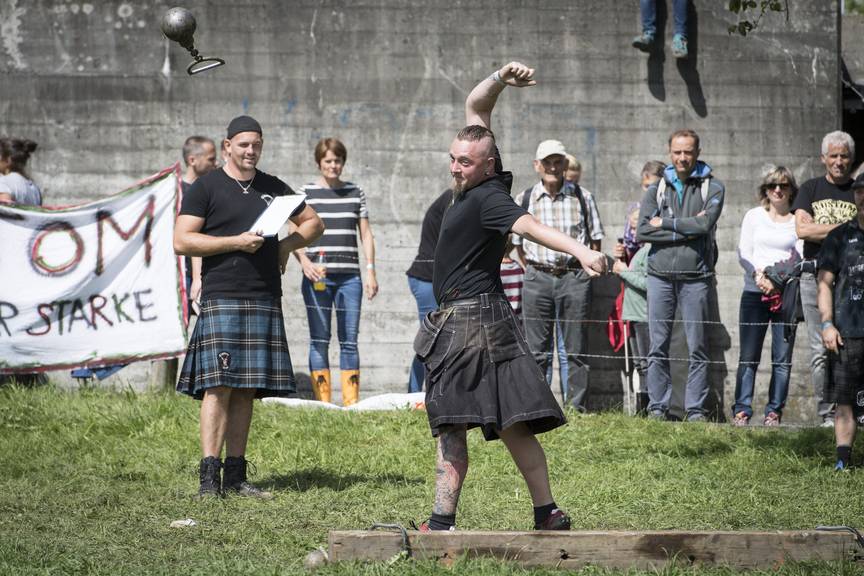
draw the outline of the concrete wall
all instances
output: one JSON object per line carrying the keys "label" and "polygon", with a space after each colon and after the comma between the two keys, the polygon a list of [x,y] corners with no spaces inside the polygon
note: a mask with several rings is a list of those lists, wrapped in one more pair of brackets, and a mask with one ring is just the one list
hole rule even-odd
{"label": "concrete wall", "polygon": [[[484,0],[457,2],[407,0],[187,1],[198,20],[197,48],[228,60],[227,67],[191,78],[184,73],[190,56],[161,37],[157,23],[170,4],[138,1],[72,2],[61,0],[0,0],[0,133],[28,136],[41,143],[31,168],[49,203],[68,203],[107,195],[177,160],[182,139],[195,132],[220,137],[229,118],[248,111],[264,124],[266,144],[261,168],[299,186],[316,176],[311,149],[321,136],[338,135],[350,148],[346,176],[365,187],[377,242],[380,297],[364,306],[361,336],[364,393],[404,389],[417,317],[403,272],[414,255],[424,208],[448,183],[446,149],[462,120],[462,102],[472,84],[512,58],[538,66],[538,87],[504,92],[493,121],[506,164],[516,173],[515,191],[533,183],[531,160],[536,143],[545,138],[560,138],[585,165],[584,186],[597,195],[610,246],[622,229],[625,206],[638,198],[638,172],[645,160],[664,158],[666,137],[673,128],[692,127],[703,136],[703,157],[727,185],[727,204],[719,228],[718,318],[726,329],[714,332],[713,402],[721,408],[730,404],[737,364],[737,308],[742,282],[735,251],[741,218],[752,205],[763,165],[780,162],[792,168],[800,181],[821,173],[817,155],[822,134],[838,127],[837,2],[792,0],[790,22],[771,14],[748,39],[726,33],[732,18],[721,1],[696,0],[691,7],[690,60],[680,63],[670,55],[671,21],[667,25],[663,53],[648,57],[629,46],[639,27],[638,3],[595,0]],[[593,407],[611,406],[621,401],[620,359],[611,357],[603,323],[592,323],[591,332]],[[285,304],[295,366],[305,371],[307,332],[296,264],[285,276]],[[808,421],[815,414],[803,343],[800,337],[786,421]],[[598,281],[592,316],[605,319],[616,287],[613,280]],[[758,403],[766,397],[767,372],[759,372]]]}

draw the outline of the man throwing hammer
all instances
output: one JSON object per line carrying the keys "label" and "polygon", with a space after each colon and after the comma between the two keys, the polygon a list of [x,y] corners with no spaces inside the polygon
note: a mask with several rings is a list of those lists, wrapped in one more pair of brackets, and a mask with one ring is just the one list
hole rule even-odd
{"label": "man throwing hammer", "polygon": [[426,315],[414,343],[415,352],[425,364],[427,375],[426,406],[432,434],[437,437],[436,488],[432,516],[420,526],[421,531],[454,529],[458,500],[468,467],[466,429],[480,427],[487,441],[501,438],[526,481],[533,502],[535,530],[568,530],[571,520],[556,506],[551,493],[545,454],[535,435],[565,424],[565,418],[532,355],[505,296],[498,272],[508,234],[514,232],[532,241],[576,257],[591,276],[605,272],[606,258],[568,236],[541,224],[510,198],[512,174],[503,171],[489,120],[496,101],[503,88],[534,86],[534,69],[513,61],[479,83],[466,99],[466,127],[459,131],[450,148],[450,168],[454,198],[444,217],[434,260],[433,287],[439,309]]}

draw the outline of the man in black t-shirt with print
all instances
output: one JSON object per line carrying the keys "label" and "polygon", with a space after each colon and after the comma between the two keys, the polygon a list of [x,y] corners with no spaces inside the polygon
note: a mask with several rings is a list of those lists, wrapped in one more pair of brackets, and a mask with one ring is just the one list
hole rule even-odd
{"label": "man in black t-shirt with print", "polygon": [[[179,391],[201,400],[200,431],[203,458],[200,463],[199,496],[229,494],[266,498],[270,495],[247,482],[245,456],[254,398],[292,394],[295,390],[294,374],[288,349],[281,306],[281,273],[291,252],[307,245],[323,234],[323,224],[315,212],[303,203],[290,218],[297,230],[280,241],[275,237],[263,237],[250,229],[274,197],[294,193],[284,182],[257,169],[263,144],[262,128],[258,122],[246,115],[231,120],[223,146],[226,165],[197,179],[185,196],[175,226],[174,247],[177,254],[203,257],[202,267],[203,285],[199,318],[193,331],[177,387]],[[221,457],[223,446],[225,450],[224,473]]]}
{"label": "man in black t-shirt with print", "polygon": [[[852,161],[855,156],[855,142],[846,132],[836,131],[828,134],[822,139],[821,160],[827,170],[825,176],[811,179],[801,185],[791,209],[795,216],[796,232],[799,238],[804,240],[804,259],[816,263],[822,242],[830,231],[853,218],[856,213],[851,186],[850,170]],[[815,397],[818,402],[818,412],[824,426],[831,426],[834,422],[834,406],[823,398],[826,382],[827,352],[822,342],[819,311],[817,305],[817,284],[815,273],[804,272],[800,280],[800,293],[811,352],[810,368]]]}
{"label": "man in black t-shirt with print", "polygon": [[543,225],[510,198],[511,174],[502,169],[493,133],[489,129],[492,109],[504,86],[534,86],[533,69],[514,61],[479,83],[466,99],[466,127],[459,132],[450,147],[450,168],[454,201],[445,214],[434,256],[433,288],[439,308],[424,318],[413,347],[424,364],[427,372],[426,407],[432,433],[437,439],[436,492],[432,515],[420,530],[453,530],[459,496],[468,467],[466,429],[480,426],[486,440],[502,439],[526,481],[534,507],[535,529],[568,530],[571,520],[555,504],[550,490],[545,454],[535,435],[562,425],[566,420],[530,351],[504,292],[500,277],[500,264],[510,231],[578,259],[591,276],[605,272],[606,257],[558,231]]}
{"label": "man in black t-shirt with print", "polygon": [[857,217],[833,229],[823,241],[821,254],[819,259],[818,296],[823,344],[830,353],[831,376],[826,387],[826,400],[836,403],[835,432],[838,459],[834,469],[840,471],[848,468],[856,429],[853,407],[864,408],[864,309],[864,175],[860,175],[852,185],[856,207]]}

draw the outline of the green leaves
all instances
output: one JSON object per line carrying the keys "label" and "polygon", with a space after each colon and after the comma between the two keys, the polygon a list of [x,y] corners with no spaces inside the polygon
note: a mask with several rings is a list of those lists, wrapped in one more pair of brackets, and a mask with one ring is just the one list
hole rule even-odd
{"label": "green leaves", "polygon": [[786,13],[787,22],[789,18],[789,13],[788,0],[729,0],[728,5],[728,10],[734,14],[737,14],[739,19],[737,23],[728,26],[728,34],[737,34],[744,37],[757,28],[765,15],[770,12]]}

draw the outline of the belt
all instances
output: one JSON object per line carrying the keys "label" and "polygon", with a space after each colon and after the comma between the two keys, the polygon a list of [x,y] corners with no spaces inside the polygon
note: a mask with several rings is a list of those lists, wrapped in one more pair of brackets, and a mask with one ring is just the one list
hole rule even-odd
{"label": "belt", "polygon": [[442,302],[439,308],[442,309],[457,306],[484,305],[491,301],[508,301],[504,295],[496,293],[486,293],[475,297],[462,299],[448,300]]}
{"label": "belt", "polygon": [[564,276],[564,274],[582,269],[582,267],[574,265],[562,266],[552,266],[538,263],[531,261],[526,261],[527,264],[538,271],[543,272],[558,277]]}

